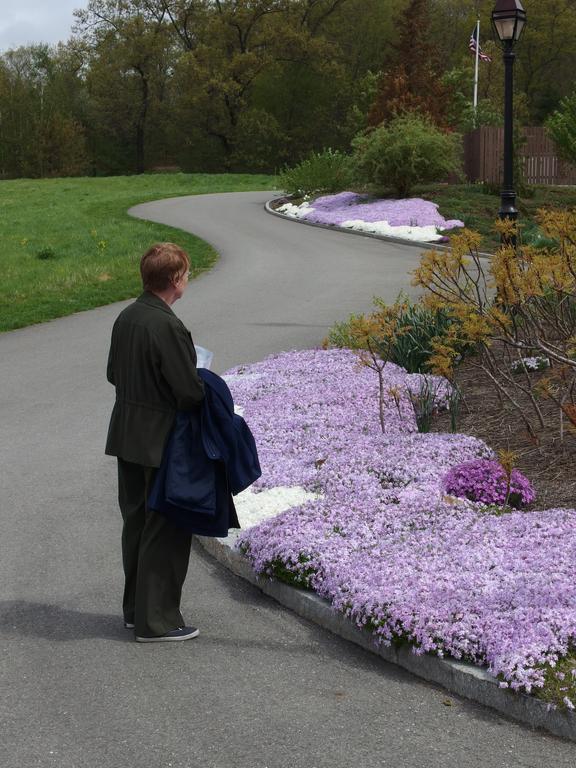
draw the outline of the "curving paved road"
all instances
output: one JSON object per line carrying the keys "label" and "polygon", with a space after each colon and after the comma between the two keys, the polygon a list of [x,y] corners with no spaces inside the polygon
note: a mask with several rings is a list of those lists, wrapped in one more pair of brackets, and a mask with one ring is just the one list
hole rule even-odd
{"label": "curving paved road", "polygon": [[335,320],[347,318],[351,313],[370,309],[373,295],[379,295],[393,300],[401,290],[412,291],[407,273],[419,263],[419,250],[409,246],[383,246],[380,241],[302,226],[265,213],[262,205],[272,193],[241,193],[177,198],[138,206],[130,211],[133,215],[191,231],[210,242],[222,256],[213,270],[194,281],[177,307],[179,313],[189,324],[196,342],[215,351],[214,368],[221,371],[237,363],[255,361],[273,352],[294,348],[317,346]]}
{"label": "curving paved road", "polygon": [[[103,377],[110,327],[122,305],[115,305],[0,336],[0,767],[11,768],[346,768],[353,764],[402,768],[574,768],[576,746],[527,729],[433,687],[298,618],[229,573],[198,549],[194,551],[183,602],[188,616],[202,628],[199,640],[169,646],[137,645],[122,627],[119,608],[121,573],[118,543],[120,524],[116,508],[114,462],[101,454],[113,393]],[[133,214],[187,229],[210,241],[223,255],[213,271],[194,282],[176,309],[190,327],[197,342],[214,350],[217,371],[279,350],[318,344],[333,321],[369,307],[373,293],[391,299],[408,284],[407,271],[417,263],[419,250],[302,226],[267,215],[261,206],[269,193],[244,193],[175,199],[137,207]]]}

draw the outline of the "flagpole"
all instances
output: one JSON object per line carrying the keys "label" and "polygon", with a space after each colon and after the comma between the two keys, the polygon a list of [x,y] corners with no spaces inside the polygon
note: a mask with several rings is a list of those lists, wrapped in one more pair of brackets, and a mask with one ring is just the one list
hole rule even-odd
{"label": "flagpole", "polygon": [[474,115],[474,127],[477,127],[477,115],[478,93],[479,65],[480,35],[479,37],[480,25],[480,20],[478,17],[476,28],[476,36],[475,59],[474,93],[473,103]]}

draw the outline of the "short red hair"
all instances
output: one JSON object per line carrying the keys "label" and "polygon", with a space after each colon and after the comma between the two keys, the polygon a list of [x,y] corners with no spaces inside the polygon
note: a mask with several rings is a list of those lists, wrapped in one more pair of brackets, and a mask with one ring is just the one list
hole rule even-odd
{"label": "short red hair", "polygon": [[167,290],[174,281],[189,271],[190,261],[186,252],[176,244],[167,242],[154,244],[142,257],[140,263],[140,271],[144,290],[153,292]]}

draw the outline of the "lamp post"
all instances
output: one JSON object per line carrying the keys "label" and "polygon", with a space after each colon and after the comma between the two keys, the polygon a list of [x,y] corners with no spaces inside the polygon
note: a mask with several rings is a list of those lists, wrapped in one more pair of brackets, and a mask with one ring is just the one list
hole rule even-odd
{"label": "lamp post", "polygon": [[492,15],[492,24],[503,48],[503,57],[505,69],[505,99],[504,122],[504,171],[503,184],[501,192],[501,207],[499,213],[501,219],[517,220],[518,211],[515,206],[516,196],[514,185],[513,141],[513,68],[515,57],[514,46],[520,37],[526,22],[526,13],[520,0],[497,0]]}

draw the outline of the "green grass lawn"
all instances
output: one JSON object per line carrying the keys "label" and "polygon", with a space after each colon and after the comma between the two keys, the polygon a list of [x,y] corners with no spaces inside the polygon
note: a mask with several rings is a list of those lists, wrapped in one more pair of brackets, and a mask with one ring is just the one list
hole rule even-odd
{"label": "green grass lawn", "polygon": [[274,189],[274,176],[229,174],[216,175],[176,173],[122,177],[0,181],[0,274],[0,331],[11,330],[135,296],[140,290],[138,263],[140,257],[149,246],[158,241],[175,241],[189,253],[195,275],[211,266],[218,256],[207,243],[186,232],[128,217],[127,212],[130,207],[143,202],[169,197],[195,194]]}
{"label": "green grass lawn", "polygon": [[[423,186],[414,190],[411,196],[419,196],[439,204],[439,211],[446,219],[459,218],[467,227],[476,231],[483,235],[486,250],[493,251],[499,244],[499,237],[493,229],[500,205],[500,193],[491,189],[487,185],[475,184],[446,185],[438,184]],[[527,194],[517,197],[517,206],[522,236],[529,243],[539,231],[535,218],[537,210],[541,208],[576,208],[576,187],[535,186],[528,188]]]}
{"label": "green grass lawn", "polygon": [[[128,217],[127,210],[138,203],[169,197],[193,194],[273,189],[277,183],[274,176],[230,174],[214,175],[176,173],[122,177],[0,181],[0,237],[2,244],[0,259],[0,331],[10,330],[136,296],[140,289],[138,263],[140,256],[154,241],[175,240],[190,253],[194,275],[209,268],[218,256],[207,243],[186,232]],[[499,195],[488,193],[484,185],[452,185],[439,184],[416,188],[412,194],[437,202],[445,218],[460,218],[467,226],[484,234],[486,250],[497,248],[498,237],[492,230],[499,206]],[[529,196],[518,197],[520,219],[527,239],[537,231],[533,216],[540,207],[576,207],[576,187],[534,187]]]}

